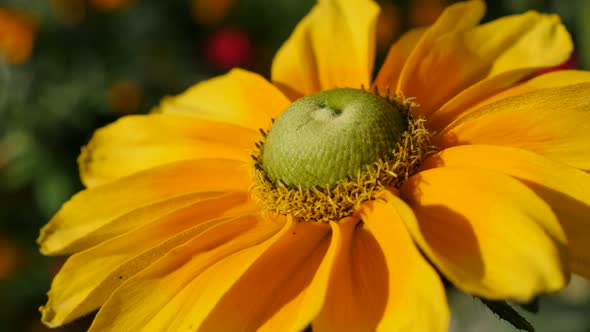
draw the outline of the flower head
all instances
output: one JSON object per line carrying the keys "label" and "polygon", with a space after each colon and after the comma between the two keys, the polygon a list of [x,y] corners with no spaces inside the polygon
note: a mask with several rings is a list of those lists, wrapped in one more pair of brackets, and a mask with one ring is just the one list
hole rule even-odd
{"label": "flower head", "polygon": [[152,114],[126,117],[97,131],[79,158],[81,177],[87,188],[69,200],[42,231],[39,241],[43,254],[72,254],[53,282],[47,305],[42,308],[44,322],[51,327],[60,325],[100,308],[90,331],[117,330],[299,331],[311,324],[314,331],[444,331],[448,328],[449,314],[441,275],[464,292],[488,299],[527,301],[539,295],[562,289],[572,271],[590,278],[587,217],[590,213],[590,149],[586,135],[590,127],[590,72],[558,71],[528,79],[534,73],[565,61],[573,48],[569,35],[557,17],[530,12],[478,25],[484,13],[483,1],[473,0],[449,6],[432,26],[409,31],[393,44],[375,79],[371,79],[375,45],[374,33],[379,8],[370,0],[320,0],[277,53],[272,66],[272,83],[253,73],[239,69],[198,84],[179,96],[166,98]]}
{"label": "flower head", "polygon": [[12,64],[21,64],[27,61],[30,57],[32,52],[35,35],[37,28],[37,24],[33,18],[29,15],[16,12],[12,10],[0,7],[0,58]]}

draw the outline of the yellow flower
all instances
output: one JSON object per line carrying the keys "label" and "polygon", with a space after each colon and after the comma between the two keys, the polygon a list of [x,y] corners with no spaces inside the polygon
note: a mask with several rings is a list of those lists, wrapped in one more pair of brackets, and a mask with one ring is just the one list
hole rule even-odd
{"label": "yellow flower", "polygon": [[5,8],[0,8],[0,58],[5,59],[8,63],[15,64],[21,64],[25,62],[29,59],[32,52],[34,39],[37,25],[33,18],[26,14],[18,13]]}
{"label": "yellow flower", "polygon": [[119,80],[112,83],[107,93],[107,98],[112,111],[121,115],[125,115],[137,112],[140,107],[143,97],[143,90],[136,82],[129,80]]}
{"label": "yellow flower", "polygon": [[236,5],[237,0],[191,0],[191,11],[194,21],[200,24],[209,25],[215,25],[222,22]]}
{"label": "yellow flower", "polygon": [[12,240],[4,234],[0,234],[0,280],[7,280],[13,277],[16,273],[21,267],[22,262],[22,258],[21,253],[17,244]]}
{"label": "yellow flower", "polygon": [[[239,69],[198,84],[179,96],[165,99],[153,114],[129,116],[97,131],[79,159],[81,176],[87,188],[69,200],[42,231],[39,240],[44,255],[72,255],[55,278],[42,313],[45,324],[56,327],[100,308],[90,331],[183,330],[216,331],[299,331],[311,324],[314,331],[446,331],[450,315],[439,273],[463,291],[489,299],[527,301],[541,294],[559,290],[568,282],[570,271],[590,278],[590,252],[588,245],[590,205],[590,145],[586,134],[590,131],[590,72],[561,70],[526,80],[539,69],[565,62],[572,49],[571,39],[558,17],[529,12],[478,25],[485,11],[483,1],[473,0],[449,6],[432,26],[410,31],[394,43],[376,78],[372,81],[377,5],[369,0],[320,0],[294,31],[273,60],[271,83],[258,75]],[[365,158],[364,149],[379,156],[355,177],[346,158],[335,164],[339,152],[316,156],[345,140],[356,153],[349,158]],[[293,133],[299,111],[340,130],[340,120],[360,115],[340,136],[328,127],[299,136]],[[343,170],[350,173],[330,187],[316,184],[301,169],[326,172],[326,165],[332,165],[320,182]],[[271,150],[279,161],[294,150],[307,152],[276,168],[267,159]],[[394,152],[372,149],[382,143],[378,140],[396,131],[394,141],[386,141],[385,150],[395,143]],[[289,140],[309,142],[309,146],[288,145]],[[345,103],[344,111],[331,103]],[[367,131],[365,118],[374,122]],[[319,141],[304,141],[315,134]]]}

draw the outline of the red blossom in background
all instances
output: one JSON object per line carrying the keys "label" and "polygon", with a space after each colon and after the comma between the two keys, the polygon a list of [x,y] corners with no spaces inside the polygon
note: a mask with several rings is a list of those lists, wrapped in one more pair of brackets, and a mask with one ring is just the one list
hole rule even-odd
{"label": "red blossom in background", "polygon": [[225,27],[212,34],[205,42],[203,51],[205,60],[212,66],[218,69],[228,69],[234,67],[246,67],[252,62],[253,46],[249,36],[243,31],[237,28],[229,27]]}

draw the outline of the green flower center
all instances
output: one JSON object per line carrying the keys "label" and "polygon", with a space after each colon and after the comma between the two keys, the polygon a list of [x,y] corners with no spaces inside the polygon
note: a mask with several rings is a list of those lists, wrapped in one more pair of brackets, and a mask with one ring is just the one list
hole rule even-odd
{"label": "green flower center", "polygon": [[336,184],[339,180],[356,176],[358,171],[380,159],[391,157],[398,139],[407,128],[407,121],[404,115],[385,99],[377,95],[360,90],[347,88],[330,90],[302,98],[292,104],[275,122],[266,139],[262,160],[263,167],[272,182],[281,181],[288,186],[299,187],[308,189],[316,186],[323,187]]}
{"label": "green flower center", "polygon": [[268,132],[262,129],[263,138],[252,152],[254,182],[252,188],[253,193],[264,205],[263,211],[293,216],[302,221],[330,222],[354,215],[365,201],[374,199],[380,191],[401,186],[416,171],[423,160],[436,150],[430,143],[431,133],[425,127],[425,119],[414,114],[413,110],[419,107],[416,103],[399,95],[372,93],[355,89],[333,89],[299,99],[283,112]]}

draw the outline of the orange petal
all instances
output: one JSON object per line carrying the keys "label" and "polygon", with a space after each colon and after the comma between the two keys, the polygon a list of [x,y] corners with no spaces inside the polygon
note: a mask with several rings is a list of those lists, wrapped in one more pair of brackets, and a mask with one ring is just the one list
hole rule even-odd
{"label": "orange petal", "polygon": [[590,214],[590,174],[540,156],[529,151],[507,147],[480,145],[467,145],[450,148],[442,151],[426,160],[423,166],[424,168],[447,166],[474,167],[496,171],[515,177],[532,189],[536,194],[549,204],[562,226],[567,237],[569,253],[569,259],[571,270],[585,277],[590,278],[590,225],[588,218]]}
{"label": "orange petal", "polygon": [[[399,89],[407,96],[415,97],[421,107],[420,111],[424,114],[429,115],[469,87],[490,77],[490,82],[482,83],[473,92],[488,93],[516,82],[542,68],[558,65],[568,59],[573,47],[569,34],[556,15],[544,15],[534,12],[528,12],[524,14],[505,17],[476,27],[469,26],[449,31],[439,30],[433,39],[431,31],[427,32],[403,71]],[[484,5],[479,2],[467,2],[457,6],[463,6],[465,12],[471,4],[473,13],[481,13]],[[462,20],[458,15],[453,16],[448,8],[439,20],[457,19]],[[499,74],[503,74],[502,79],[492,78]],[[436,30],[437,22],[430,30]],[[461,15],[461,11],[457,9],[456,14]]]}
{"label": "orange petal", "polygon": [[548,88],[561,87],[590,81],[590,72],[574,70],[568,70],[556,71],[541,75],[517,85],[513,86],[517,81],[521,80],[523,70],[528,71],[528,69],[522,69],[503,73],[482,81],[465,90],[429,117],[428,122],[430,128],[435,131],[440,131],[459,117],[466,115],[482,107],[505,98],[516,96],[526,93]]}
{"label": "orange petal", "polygon": [[[301,331],[308,325],[321,308],[327,281],[328,271],[335,254],[334,249],[328,254],[329,245],[331,239],[330,228],[327,224],[304,222],[295,225],[257,260],[245,274],[232,286],[207,315],[199,329],[203,331],[234,331],[241,330],[252,331],[256,330],[277,331],[273,327],[280,327],[280,331]],[[193,316],[200,317],[207,313],[202,304],[195,304],[187,317],[179,317],[178,324],[173,325],[175,330],[182,330],[195,320],[200,321]],[[322,282],[314,284],[314,276],[319,269]],[[329,266],[322,267],[323,262],[327,262]],[[305,306],[310,305],[311,309]],[[323,257],[328,257],[327,261]]]}
{"label": "orange petal", "polygon": [[[331,273],[344,245],[342,235],[335,230],[335,224],[331,223],[332,232],[330,245],[322,261],[316,270],[312,280],[304,289],[301,289],[295,297],[287,303],[259,328],[256,331],[267,331],[271,332],[278,331],[303,331],[319,313],[324,305],[326,292],[330,279]],[[301,269],[307,271],[310,267]],[[285,287],[286,290],[291,287]],[[290,283],[291,279],[286,282]],[[285,290],[281,289],[281,292]]]}
{"label": "orange petal", "polygon": [[441,148],[467,144],[486,144],[511,146],[530,150],[545,156],[568,164],[577,168],[590,170],[590,146],[587,135],[590,130],[590,83],[580,83],[574,85],[552,88],[542,89],[503,99],[485,106],[457,120],[447,127],[438,135],[434,137],[435,144]]}
{"label": "orange petal", "polygon": [[[417,101],[421,106],[420,111],[427,115],[433,111],[433,106],[442,103],[449,93],[445,89],[446,80],[433,80],[434,76],[444,74],[448,80],[449,71],[459,70],[457,60],[443,65],[451,65],[455,67],[433,67],[441,65],[437,59],[455,57],[463,60],[464,55],[457,52],[461,49],[456,50],[448,45],[444,48],[444,43],[453,37],[457,38],[462,33],[469,30],[479,23],[485,12],[485,4],[479,0],[473,0],[457,3],[446,8],[438,19],[424,34],[408,58],[401,72],[397,91],[409,97],[416,97]],[[436,54],[431,54],[436,48]]]}
{"label": "orange petal", "polygon": [[379,88],[379,91],[386,91],[388,90],[395,91],[398,85],[398,81],[403,67],[411,53],[427,30],[427,28],[416,28],[409,31],[403,35],[393,44],[389,50],[383,65],[380,69],[374,84]]}
{"label": "orange petal", "polygon": [[437,274],[418,252],[403,224],[402,216],[391,201],[396,201],[400,204],[405,204],[388,192],[384,192],[378,200],[365,203],[360,212],[364,224],[358,224],[353,220],[345,220],[333,225],[333,237],[342,237],[342,247],[332,270],[325,304],[323,310],[313,323],[313,330],[317,332],[330,331],[446,331],[449,323],[449,313],[443,286]]}
{"label": "orange petal", "polygon": [[[289,229],[289,224],[284,223],[284,219],[274,221],[252,216],[244,216],[220,223],[215,223],[205,231],[184,244],[177,247],[145,269],[129,279],[112,294],[96,316],[90,331],[137,331],[143,329],[149,331],[160,331],[170,327],[174,318],[186,318],[185,312],[193,306],[185,306],[183,302],[188,302],[202,300],[209,308],[215,305],[216,301],[253,263]],[[194,330],[198,325],[194,324],[190,330]],[[283,224],[283,232],[278,232]]]}
{"label": "orange petal", "polygon": [[374,58],[376,25],[379,8],[373,1],[349,0],[320,0],[307,16],[300,22],[290,37],[284,44],[275,56],[272,67],[272,80],[291,94],[292,98],[315,93],[319,91],[340,87],[360,88],[362,84],[369,86],[371,79]]}
{"label": "orange petal", "polygon": [[242,69],[233,69],[228,74],[207,80],[197,84],[178,96],[165,98],[156,111],[164,113],[186,115],[205,120],[223,122],[256,130],[260,128],[265,129],[271,125],[271,118],[276,118],[290,105],[290,101],[274,86],[259,75]]}
{"label": "orange petal", "polygon": [[444,275],[459,288],[471,294],[491,299],[510,299],[527,302],[540,294],[557,291],[566,285],[569,276],[566,253],[567,240],[551,208],[531,190],[517,180],[503,174],[475,168],[445,167],[426,170],[411,177],[401,188],[401,196],[413,210],[417,220],[404,219],[413,237],[425,253]]}
{"label": "orange petal", "polygon": [[[103,304],[113,291],[129,278],[165,254],[173,248],[180,245],[201,233],[215,223],[228,220],[220,217],[234,206],[246,202],[248,198],[246,193],[223,194],[218,198],[207,200],[173,212],[147,225],[104,242],[70,257],[53,280],[47,305],[42,310],[44,324],[53,327],[62,325],[95,310]],[[216,222],[205,222],[217,218]]]}
{"label": "orange petal", "polygon": [[86,186],[95,186],[146,169],[172,162],[183,160],[217,158],[233,159],[243,161],[249,160],[249,151],[260,138],[259,132],[234,125],[212,121],[195,119],[191,117],[162,114],[153,114],[149,115],[137,115],[124,117],[113,123],[96,131],[88,145],[84,148],[78,160],[82,180]]}
{"label": "orange petal", "polygon": [[30,12],[15,11],[5,4],[0,9],[0,55],[3,63],[14,64],[23,64],[29,59],[33,50],[34,43],[38,28],[38,23]]}
{"label": "orange petal", "polygon": [[113,182],[81,191],[64,204],[57,213],[41,231],[38,241],[44,254],[67,254],[83,250],[99,243],[111,237],[147,223],[174,210],[213,196],[225,191],[247,191],[250,181],[247,168],[243,163],[235,161],[210,159],[212,160],[183,161],[169,164],[140,172]]}

